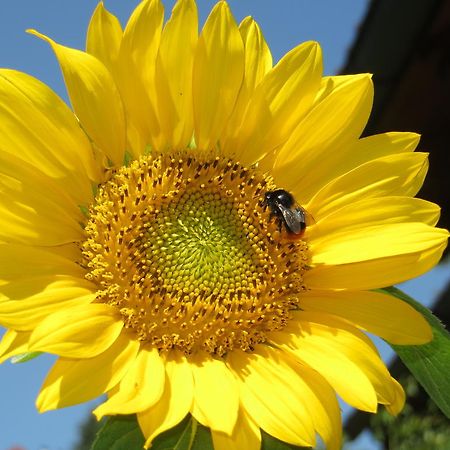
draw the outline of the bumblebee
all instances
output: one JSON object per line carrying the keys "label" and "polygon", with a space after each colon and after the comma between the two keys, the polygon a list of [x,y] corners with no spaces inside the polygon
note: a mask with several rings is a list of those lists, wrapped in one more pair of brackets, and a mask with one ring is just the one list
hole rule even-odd
{"label": "bumblebee", "polygon": [[270,218],[276,217],[278,224],[280,232],[283,226],[291,237],[298,238],[302,237],[306,228],[306,220],[307,214],[305,210],[297,204],[292,194],[285,190],[281,189],[265,192],[263,203],[264,210],[268,207],[270,210]]}

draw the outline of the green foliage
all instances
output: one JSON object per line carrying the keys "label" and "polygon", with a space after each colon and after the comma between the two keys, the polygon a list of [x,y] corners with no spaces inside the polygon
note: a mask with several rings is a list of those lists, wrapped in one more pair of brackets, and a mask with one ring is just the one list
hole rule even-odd
{"label": "green foliage", "polygon": [[411,305],[422,314],[429,323],[432,328],[433,334],[433,339],[429,344],[414,346],[402,346],[390,344],[393,349],[415,377],[446,416],[450,419],[450,335],[439,320],[427,309],[401,291],[395,288],[387,288],[380,291],[399,298]]}
{"label": "green foliage", "polygon": [[401,414],[397,417],[393,417],[383,410],[371,418],[371,429],[375,437],[384,444],[384,448],[391,450],[450,450],[450,428],[448,420],[440,411],[433,401],[421,390],[419,385],[410,374],[407,378],[401,380],[407,394],[408,402]]}
{"label": "green foliage", "polygon": [[137,449],[142,450],[145,440],[139,427],[136,420],[136,416],[130,416],[114,416],[107,419],[103,427],[100,429],[92,446],[92,450],[132,450]]}

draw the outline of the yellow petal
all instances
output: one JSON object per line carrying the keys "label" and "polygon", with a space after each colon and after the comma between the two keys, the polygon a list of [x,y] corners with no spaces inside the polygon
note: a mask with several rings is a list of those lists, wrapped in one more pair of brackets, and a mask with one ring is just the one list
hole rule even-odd
{"label": "yellow petal", "polygon": [[94,413],[99,421],[105,415],[128,414],[132,414],[143,411],[151,407],[160,399],[164,389],[165,377],[165,370],[163,361],[156,348],[151,349],[143,347],[139,352],[135,360],[121,381],[117,392],[110,396],[108,400],[95,409]]}
{"label": "yellow petal", "polygon": [[[299,401],[304,404],[306,409],[305,413],[311,418],[315,431],[320,435],[328,450],[338,450],[341,448],[342,432],[342,428],[339,404],[334,391],[330,385],[315,371],[293,359],[289,354],[272,349],[270,349],[266,346],[258,346],[256,351],[268,360],[272,359],[278,367],[270,369],[277,372],[274,380],[272,373],[267,373],[267,389],[273,389],[272,385],[274,384],[276,390],[277,379],[280,375],[280,382],[285,381],[287,389],[291,391],[291,395],[296,397],[295,401]],[[246,369],[242,366],[242,372],[244,375]],[[297,408],[298,413],[302,415],[301,409]],[[250,415],[254,412],[248,409],[248,414]],[[264,393],[263,386],[260,386],[261,392]],[[300,420],[304,420],[304,417],[299,417]]]}
{"label": "yellow petal", "polygon": [[[258,167],[262,172],[269,171],[274,175],[274,180],[277,185],[286,187],[291,182],[284,177],[283,179],[283,173],[279,171],[274,172],[274,166],[280,146],[286,142],[292,134],[293,130],[273,149],[258,160]],[[337,87],[342,83],[347,81],[346,76],[321,77],[319,75],[320,85],[319,89],[315,91],[316,93],[310,107],[306,110],[306,114],[317,104],[325,98],[331,91],[330,86]],[[303,113],[298,119],[297,122],[293,122],[293,129],[297,127],[299,122],[301,122],[304,115]],[[307,197],[301,196],[302,202]],[[304,185],[302,183],[302,193],[304,189]],[[321,60],[315,62],[322,64]],[[324,165],[322,160],[321,162],[321,167]],[[335,176],[335,172],[333,172],[333,179]],[[322,180],[322,170],[320,178]]]}
{"label": "yellow petal", "polygon": [[416,149],[420,139],[420,134],[409,132],[388,132],[384,133],[365,137],[356,141],[349,152],[353,160],[350,167],[354,167],[364,162],[392,154],[408,152],[412,152]]}
{"label": "yellow petal", "polygon": [[318,266],[323,265],[333,265],[348,264],[399,256],[406,254],[415,254],[424,252],[434,249],[439,249],[448,239],[448,231],[420,223],[413,222],[411,223],[399,223],[376,225],[352,230],[342,229],[329,234],[318,237],[310,244],[313,264]]}
{"label": "yellow petal", "polygon": [[62,309],[68,309],[77,305],[85,305],[90,303],[96,298],[95,287],[85,280],[64,276],[49,276],[43,277],[20,280],[19,283],[13,283],[2,287],[2,294],[13,300],[0,302],[0,321],[3,326],[13,328],[17,330],[31,330],[38,326],[45,317]]}
{"label": "yellow petal", "polygon": [[199,38],[194,61],[193,86],[195,133],[195,140],[198,148],[205,150],[215,147],[219,137],[233,109],[242,82],[244,71],[244,51],[242,39],[237,26],[225,1],[221,1],[216,4],[206,22]]}
{"label": "yellow petal", "polygon": [[91,400],[108,391],[118,384],[125,374],[134,360],[140,345],[138,341],[130,339],[129,334],[123,333],[109,349],[95,357],[81,360],[77,359],[59,358],[47,376],[36,402],[37,408],[41,412],[82,403]]}
{"label": "yellow petal", "polygon": [[81,211],[72,209],[70,203],[64,203],[64,196],[58,197],[58,191],[45,193],[45,184],[49,185],[47,177],[38,171],[31,172],[28,177],[21,179],[15,178],[21,173],[27,172],[19,169],[18,173],[12,177],[4,174],[0,174],[0,189],[4,200],[0,205],[0,239],[10,242],[22,243],[30,245],[48,246],[65,244],[81,240],[83,236],[83,231],[77,219],[81,220]]}
{"label": "yellow petal", "polygon": [[360,328],[381,337],[389,342],[399,345],[417,345],[429,342],[432,338],[431,328],[421,314],[405,302],[395,297],[375,292],[359,291],[341,291],[337,292],[312,290],[301,294],[301,308],[306,311],[316,311],[336,315],[349,321]]}
{"label": "yellow petal", "polygon": [[26,332],[16,331],[11,329],[6,331],[2,338],[0,342],[0,363],[2,363],[8,359],[14,356],[22,354],[28,352],[28,343],[31,332]]}
{"label": "yellow petal", "polygon": [[198,406],[195,400],[195,394],[193,400],[193,401],[190,412],[191,416],[198,422],[203,426],[207,426],[208,420],[207,418],[202,411]]}
{"label": "yellow petal", "polygon": [[141,429],[146,439],[145,448],[149,448],[153,439],[161,433],[177,425],[187,414],[191,408],[193,400],[193,378],[190,365],[182,354],[176,351],[172,351],[166,359],[165,363],[166,367],[166,380],[163,394],[160,400],[153,406],[146,411],[136,415]]}
{"label": "yellow petal", "polygon": [[268,72],[256,89],[250,101],[239,132],[239,138],[236,149],[236,157],[245,163],[253,163],[287,140],[293,129],[310,108],[320,84],[322,69],[321,49],[316,42],[307,42],[295,48],[285,55],[272,70]]}
{"label": "yellow petal", "polygon": [[[71,258],[72,254],[60,255],[55,252],[53,248],[41,248],[11,244],[0,244],[0,285],[13,281],[22,281],[29,278],[47,276],[67,275],[79,278],[84,278],[85,270]],[[39,292],[42,286],[36,285],[34,293]]]}
{"label": "yellow petal", "polygon": [[399,223],[418,222],[433,226],[436,224],[440,216],[440,209],[438,205],[418,198],[387,196],[388,197],[362,199],[331,212],[322,219],[313,224],[309,227],[307,236],[309,241],[320,239],[335,233],[355,231],[369,228],[375,226],[381,226]]}
{"label": "yellow petal", "polygon": [[328,164],[329,156],[336,152],[336,145],[344,146],[358,138],[365,126],[371,110],[373,98],[373,86],[370,75],[366,74],[345,76],[346,81],[332,87],[330,94],[317,103],[296,127],[286,142],[279,151],[274,166],[274,175],[282,185],[290,190],[301,182],[304,186],[309,186],[308,174],[320,172],[322,166]]}
{"label": "yellow petal", "polygon": [[[428,165],[426,153],[400,153],[379,158],[366,163],[333,180],[316,193],[306,207],[309,212],[318,220],[341,207],[363,199],[390,196],[414,196],[421,187]],[[297,201],[301,201],[301,192],[300,197],[296,194]]]}
{"label": "yellow petal", "polygon": [[158,0],[143,0],[133,12],[129,19],[125,29],[122,43],[120,51],[122,57],[124,52],[126,52],[131,61],[138,66],[138,73],[143,81],[154,79],[155,62],[160,42],[164,12],[163,4]]}
{"label": "yellow petal", "polygon": [[295,368],[299,374],[308,385],[314,395],[311,396],[309,405],[315,428],[325,444],[327,450],[340,450],[342,442],[342,426],[340,408],[335,393],[330,384],[317,374],[317,372],[304,365],[299,365]]}
{"label": "yellow petal", "polygon": [[[310,162],[309,166],[305,166],[301,155],[293,164],[301,168],[302,178],[297,177],[295,184],[285,178],[286,182],[292,186],[292,190],[301,193],[302,201],[308,201],[321,189],[334,179],[369,161],[391,155],[414,151],[418,144],[420,136],[414,133],[402,132],[392,132],[370,136],[351,142],[335,142],[334,147],[327,147],[327,152],[316,151],[310,154],[308,160]],[[280,172],[279,176],[284,175]]]}
{"label": "yellow petal", "polygon": [[96,8],[91,18],[88,29],[86,39],[86,51],[95,57],[107,67],[112,74],[115,71],[122,37],[122,28],[118,19],[105,8],[101,1]]}
{"label": "yellow petal", "polygon": [[401,412],[404,406],[405,402],[405,393],[401,385],[396,380],[392,378],[392,382],[395,389],[395,399],[390,404],[386,404],[385,406],[387,410],[391,415],[396,416]]}
{"label": "yellow petal", "polygon": [[447,238],[444,234],[441,244],[436,246],[427,251],[415,253],[406,253],[389,257],[346,264],[336,265],[323,265],[315,267],[311,270],[305,273],[305,284],[312,289],[332,289],[369,290],[392,285],[418,276],[428,271],[438,263],[447,245]]}
{"label": "yellow petal", "polygon": [[260,429],[248,415],[242,407],[239,412],[238,419],[232,435],[230,436],[224,433],[212,430],[211,432],[214,448],[214,450],[260,450],[261,444],[261,436]]}
{"label": "yellow petal", "polygon": [[321,79],[319,88],[313,102],[313,107],[324,100],[328,96],[333,93],[333,90],[339,88],[341,84],[348,83],[349,79],[354,75],[334,75],[332,76],[323,76]]}
{"label": "yellow petal", "polygon": [[4,152],[12,155],[31,164],[56,182],[74,198],[77,203],[86,205],[92,201],[91,179],[97,182],[101,179],[99,170],[93,157],[92,147],[87,138],[80,128],[75,116],[60,98],[41,82],[23,73],[1,68],[0,73],[0,149]]}
{"label": "yellow petal", "polygon": [[[0,161],[1,173],[9,178],[13,178],[24,183],[29,183],[39,187],[40,196],[45,196],[50,201],[56,204],[64,204],[65,215],[71,217],[73,221],[82,222],[85,218],[82,213],[79,205],[67,190],[65,186],[61,185],[58,181],[50,177],[33,165],[17,156],[4,152],[0,152]],[[45,215],[43,211],[40,212]]]}
{"label": "yellow petal", "polygon": [[377,399],[382,393],[384,398],[394,396],[388,371],[374,349],[373,345],[364,334],[336,317],[320,313],[303,312],[295,314],[296,320],[291,322],[280,332],[270,333],[271,342],[278,347],[293,354],[313,369],[320,373],[345,401],[356,408],[374,413],[377,409]]}
{"label": "yellow petal", "polygon": [[127,132],[130,148],[135,157],[141,155],[149,144],[156,149],[161,148],[162,136],[155,108],[156,93],[155,88],[155,71],[156,59],[160,41],[164,12],[162,4],[159,0],[143,0],[132,14],[125,28],[120,49],[118,63],[117,82],[127,115]]}
{"label": "yellow petal", "polygon": [[239,407],[239,403],[238,386],[232,373],[222,360],[200,355],[194,358],[190,358],[192,371],[194,379],[194,402],[207,422],[202,424],[213,430],[219,431],[231,436],[236,423]]}
{"label": "yellow petal", "polygon": [[251,17],[247,17],[242,22],[239,27],[244,46],[244,76],[243,80],[234,109],[220,140],[220,148],[227,154],[233,154],[240,137],[240,130],[248,105],[250,99],[255,89],[263,79],[266,74],[272,67],[272,57],[268,46],[257,23]]}
{"label": "yellow petal", "polygon": [[30,351],[43,351],[69,358],[90,358],[98,355],[113,345],[123,328],[123,323],[116,308],[105,304],[88,304],[61,310],[50,315],[41,322],[32,334],[29,345]]}
{"label": "yellow petal", "polygon": [[166,24],[162,33],[156,68],[156,80],[158,100],[158,114],[167,147],[174,149],[185,148],[191,141],[193,134],[193,115],[192,78],[194,54],[198,36],[198,25],[197,8],[194,0],[178,0],[172,12],[172,16]]}
{"label": "yellow petal", "polygon": [[315,446],[315,436],[314,421],[312,417],[313,411],[309,410],[310,401],[315,406],[317,400],[314,394],[298,372],[294,371],[281,351],[266,346],[258,345],[253,353],[245,353],[237,350],[230,353],[227,357],[227,364],[237,377],[240,387],[242,404],[250,417],[255,421],[257,425],[271,435],[287,443],[302,446]]}
{"label": "yellow petal", "polygon": [[111,161],[116,167],[123,164],[126,141],[125,124],[125,118],[121,100],[118,90],[110,73],[99,60],[87,53],[58,44],[49,38],[33,30],[29,31],[50,44],[59,62],[73,109],[83,129],[95,144]]}
{"label": "yellow petal", "polygon": [[241,34],[244,45],[245,57],[245,66],[243,83],[239,97],[243,96],[249,98],[252,93],[272,67],[272,55],[259,26],[251,17],[246,17],[239,26],[239,30]]}

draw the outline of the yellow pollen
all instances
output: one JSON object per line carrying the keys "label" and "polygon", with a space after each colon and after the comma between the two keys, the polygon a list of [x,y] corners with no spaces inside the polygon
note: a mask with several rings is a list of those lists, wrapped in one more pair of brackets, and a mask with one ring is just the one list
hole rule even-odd
{"label": "yellow pollen", "polygon": [[303,276],[307,262],[307,245],[301,240],[293,241],[279,231],[262,206],[264,193],[275,188],[269,177],[229,159],[201,157],[181,153],[173,155],[150,155],[117,170],[108,181],[99,187],[94,204],[90,208],[85,240],[82,247],[86,277],[98,285],[97,301],[116,306],[126,326],[140,340],[157,347],[161,352],[176,348],[188,354],[201,350],[221,356],[235,348],[251,352],[255,344],[265,341],[267,332],[282,329],[291,317],[290,311],[298,308],[298,295],[304,289]]}

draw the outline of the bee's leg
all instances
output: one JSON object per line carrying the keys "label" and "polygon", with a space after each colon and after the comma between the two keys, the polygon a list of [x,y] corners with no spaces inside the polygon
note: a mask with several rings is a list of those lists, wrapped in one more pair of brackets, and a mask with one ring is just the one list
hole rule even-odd
{"label": "bee's leg", "polygon": [[277,220],[278,230],[281,234],[282,230],[282,227],[283,223],[281,218],[278,217]]}

